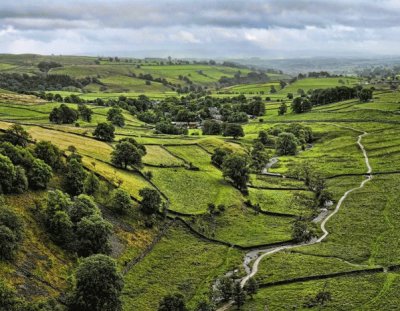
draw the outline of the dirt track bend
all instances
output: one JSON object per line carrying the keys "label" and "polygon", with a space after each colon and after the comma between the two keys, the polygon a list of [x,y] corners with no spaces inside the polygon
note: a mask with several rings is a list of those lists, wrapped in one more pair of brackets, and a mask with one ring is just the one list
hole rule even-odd
{"label": "dirt track bend", "polygon": [[[362,132],[358,137],[357,143],[361,150],[362,151],[367,169],[366,175],[366,179],[361,182],[359,186],[351,189],[345,192],[336,205],[335,209],[324,218],[320,225],[323,235],[317,239],[314,239],[308,242],[304,243],[291,244],[283,246],[273,248],[265,249],[259,249],[253,250],[247,253],[244,260],[243,264],[247,273],[245,277],[241,279],[240,283],[243,288],[247,281],[251,278],[257,274],[259,264],[263,258],[267,256],[287,249],[291,249],[307,245],[311,245],[319,243],[323,241],[329,234],[325,226],[328,220],[339,211],[342,204],[349,194],[354,191],[363,188],[366,183],[372,179],[372,170],[367,153],[361,141],[364,136],[368,134],[367,132]],[[223,311],[227,310],[234,304],[230,302],[220,307],[217,311]],[[256,258],[251,268],[249,267],[249,263],[255,258]],[[351,129],[357,131],[359,130]]]}

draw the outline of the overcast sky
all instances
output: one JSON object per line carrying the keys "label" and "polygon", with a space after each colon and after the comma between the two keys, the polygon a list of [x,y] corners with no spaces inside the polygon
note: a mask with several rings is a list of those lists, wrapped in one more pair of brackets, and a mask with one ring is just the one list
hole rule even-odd
{"label": "overcast sky", "polygon": [[400,55],[400,0],[245,0],[241,1],[227,0],[86,0],[0,0],[0,53],[78,54],[83,55],[114,55],[139,57],[148,56],[158,56],[219,58],[240,57],[285,58],[319,56],[353,56]]}

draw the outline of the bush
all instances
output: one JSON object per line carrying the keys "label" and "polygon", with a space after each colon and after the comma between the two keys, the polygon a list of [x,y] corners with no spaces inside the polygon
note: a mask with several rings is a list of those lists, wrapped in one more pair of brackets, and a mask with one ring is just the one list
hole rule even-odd
{"label": "bush", "polygon": [[34,148],[34,152],[35,156],[43,161],[54,169],[58,169],[62,167],[62,153],[60,149],[56,146],[50,142],[46,141],[41,141],[36,144]]}
{"label": "bush", "polygon": [[12,191],[13,182],[15,178],[16,174],[15,168],[13,164],[9,158],[1,154],[0,155],[0,193],[8,193]]}
{"label": "bush", "polygon": [[114,260],[107,256],[98,254],[91,256],[82,260],[75,274],[75,284],[73,292],[70,295],[68,304],[70,311],[119,311],[123,307],[119,296],[123,288],[123,279],[117,270],[117,266]]}
{"label": "bush", "polygon": [[16,237],[12,230],[7,227],[3,225],[0,225],[0,259],[11,260],[14,256],[17,249],[18,242]]}
{"label": "bush", "polygon": [[89,256],[98,253],[108,254],[111,249],[109,241],[109,238],[112,232],[112,225],[108,222],[103,219],[100,215],[97,214],[86,217],[83,217],[77,225],[76,234],[77,243],[76,250],[80,256]]}
{"label": "bush", "polygon": [[121,214],[127,213],[128,210],[133,208],[133,202],[128,192],[122,189],[118,188],[113,191],[111,197],[111,201],[110,205],[112,209]]}
{"label": "bush", "polygon": [[78,195],[84,192],[84,184],[86,177],[86,173],[81,163],[80,163],[75,159],[71,159],[73,160],[69,160],[66,169],[64,180],[64,186],[67,192],[72,195]]}
{"label": "bush", "polygon": [[50,166],[46,164],[43,160],[37,159],[35,159],[32,164],[32,166],[28,173],[29,186],[35,189],[44,189],[46,188],[48,183],[52,177],[52,170]]}
{"label": "bush", "polygon": [[69,212],[72,222],[76,223],[80,221],[83,217],[87,217],[93,215],[100,214],[100,211],[97,205],[94,201],[92,197],[85,194],[80,194],[74,201],[72,206],[70,207]]}
{"label": "bush", "polygon": [[141,206],[142,211],[147,214],[153,214],[159,212],[160,206],[162,201],[160,196],[157,190],[149,188],[144,188],[139,191],[139,195],[142,197]]}
{"label": "bush", "polygon": [[92,195],[98,191],[100,186],[100,182],[97,176],[92,172],[87,175],[87,176],[84,183],[84,192],[87,194]]}

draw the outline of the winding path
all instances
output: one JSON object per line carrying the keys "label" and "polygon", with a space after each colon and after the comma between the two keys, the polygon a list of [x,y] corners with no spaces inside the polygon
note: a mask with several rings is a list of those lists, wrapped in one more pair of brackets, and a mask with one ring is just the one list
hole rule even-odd
{"label": "winding path", "polygon": [[[321,218],[317,215],[318,220],[322,220],[320,227],[323,232],[323,235],[317,239],[313,239],[309,242],[285,245],[283,246],[264,249],[256,249],[249,252],[245,255],[243,264],[246,271],[247,275],[240,280],[240,284],[243,288],[248,280],[257,274],[259,265],[262,259],[267,256],[287,249],[291,249],[303,246],[316,244],[322,242],[330,234],[326,228],[326,224],[330,218],[336,214],[339,211],[342,204],[349,194],[354,191],[364,187],[366,183],[372,179],[372,170],[367,153],[361,141],[364,136],[368,134],[367,132],[363,132],[358,137],[357,143],[361,150],[362,151],[367,169],[366,175],[366,179],[361,182],[359,186],[346,191],[344,194],[339,200],[334,210],[329,214],[325,212],[325,217]],[[216,311],[224,311],[229,309],[233,304],[233,302],[229,302],[221,307]],[[250,269],[249,263],[255,259],[255,261]],[[351,128],[353,130],[360,132],[358,130]],[[320,212],[324,214],[324,211]]]}

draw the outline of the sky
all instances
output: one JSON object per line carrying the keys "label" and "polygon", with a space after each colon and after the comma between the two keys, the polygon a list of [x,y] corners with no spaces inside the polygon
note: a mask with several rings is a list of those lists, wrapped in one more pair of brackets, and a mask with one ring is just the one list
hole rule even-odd
{"label": "sky", "polygon": [[166,1],[152,0],[0,0],[0,53],[24,53],[78,55],[146,57],[241,58],[257,57],[264,58],[301,58],[318,56],[339,57],[400,55],[400,0],[240,0],[172,0]]}

